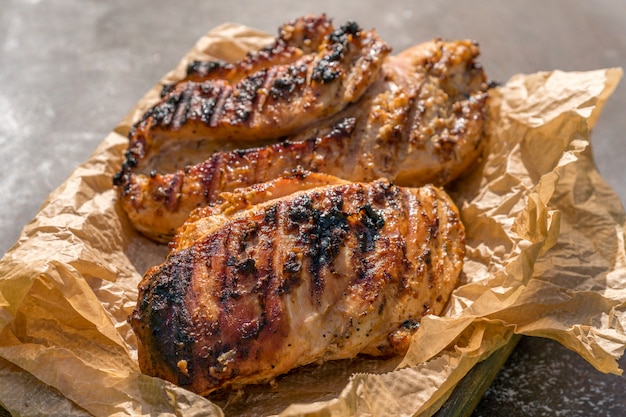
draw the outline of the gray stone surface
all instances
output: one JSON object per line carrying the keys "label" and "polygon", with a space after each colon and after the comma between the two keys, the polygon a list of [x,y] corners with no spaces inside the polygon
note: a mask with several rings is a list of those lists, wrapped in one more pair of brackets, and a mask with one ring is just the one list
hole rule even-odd
{"label": "gray stone surface", "polygon": [[[353,18],[365,27],[375,27],[397,52],[410,45],[437,36],[448,38],[473,38],[481,43],[482,61],[492,80],[505,81],[513,74],[555,69],[584,70],[626,65],[626,2],[612,1],[437,1],[340,1],[290,2],[285,0],[213,2],[191,1],[0,0],[0,254],[15,242],[23,225],[30,221],[49,192],[62,183],[76,165],[86,159],[100,141],[118,123],[144,93],[169,71],[202,34],[225,21],[238,22],[273,33],[282,21],[303,14],[325,12],[340,22]],[[554,342],[524,338],[473,414],[477,416],[626,415],[623,378],[598,373],[583,360]],[[626,84],[622,83],[607,105],[592,136],[595,159],[601,173],[625,201],[626,116]]]}

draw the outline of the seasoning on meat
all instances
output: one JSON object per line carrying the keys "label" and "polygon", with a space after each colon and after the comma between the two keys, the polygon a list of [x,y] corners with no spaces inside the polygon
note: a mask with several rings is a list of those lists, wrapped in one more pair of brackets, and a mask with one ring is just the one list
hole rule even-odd
{"label": "seasoning on meat", "polygon": [[218,389],[267,382],[299,366],[331,360],[351,358],[359,354],[386,356],[404,353],[423,315],[440,313],[457,282],[465,252],[465,234],[456,208],[448,196],[436,187],[404,188],[383,180],[366,183],[347,182],[325,175],[301,173],[226,194],[222,206],[199,208],[193,212],[172,243],[166,262],[148,271],[140,284],[137,306],[129,319],[139,341],[139,364],[144,373],[168,380],[201,395],[206,395]]}

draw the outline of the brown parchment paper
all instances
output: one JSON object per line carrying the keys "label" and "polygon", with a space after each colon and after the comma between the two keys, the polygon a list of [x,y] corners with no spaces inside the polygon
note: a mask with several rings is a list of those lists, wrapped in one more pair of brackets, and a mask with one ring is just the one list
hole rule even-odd
{"label": "brown parchment paper", "polygon": [[[514,333],[552,338],[578,353],[601,372],[621,374],[616,362],[625,349],[626,257],[624,247],[625,212],[618,198],[598,174],[591,157],[590,134],[604,104],[622,76],[620,68],[584,72],[550,72],[516,76],[491,92],[488,129],[489,145],[485,158],[469,173],[448,189],[461,209],[468,236],[468,253],[461,281],[443,317],[425,317],[406,357],[383,361],[362,358],[306,367],[277,380],[273,386],[251,387],[243,391],[205,399],[159,379],[141,375],[136,362],[136,341],[125,319],[136,303],[137,284],[146,268],[163,260],[167,248],[150,242],[134,232],[117,203],[111,179],[122,162],[129,127],[158,99],[160,85],[151,90],[81,166],[48,198],[34,220],[25,226],[19,239],[0,262],[0,403],[15,415],[206,415],[328,415],[432,415],[458,381],[477,363],[508,342]],[[269,35],[239,25],[225,24],[203,36],[175,70],[163,77],[164,84],[182,77],[187,61],[198,58],[239,59],[248,51],[271,42]]]}

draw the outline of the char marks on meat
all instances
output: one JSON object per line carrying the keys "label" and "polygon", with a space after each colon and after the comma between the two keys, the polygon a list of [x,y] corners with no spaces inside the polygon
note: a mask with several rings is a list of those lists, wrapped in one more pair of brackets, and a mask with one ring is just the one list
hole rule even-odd
{"label": "char marks on meat", "polygon": [[[479,50],[475,42],[434,40],[417,45],[395,55],[388,56],[389,48],[372,30],[364,31],[351,21],[336,29],[325,16],[300,18],[283,26],[274,44],[236,63],[193,63],[187,78],[174,86],[132,129],[126,160],[114,180],[119,190],[120,201],[136,229],[155,240],[167,243],[194,208],[220,202],[222,192],[273,179],[297,169],[328,173],[352,181],[371,181],[378,178],[387,178],[401,185],[417,186],[430,183],[442,186],[455,179],[480,156],[483,146],[483,131],[488,87],[483,69],[477,61]],[[339,82],[335,73],[342,73]]]}
{"label": "char marks on meat", "polygon": [[267,382],[296,367],[322,361],[350,358],[362,353],[377,356],[404,354],[418,322],[426,314],[439,314],[456,284],[464,256],[465,236],[456,208],[447,195],[437,187],[403,188],[382,180],[366,183],[348,182],[320,174],[300,173],[226,194],[222,206],[208,206],[195,210],[172,242],[167,260],[147,272],[139,286],[138,304],[129,320],[139,340],[139,363],[144,373],[166,379],[202,395],[222,388]]}
{"label": "char marks on meat", "polygon": [[465,232],[454,203],[441,188],[461,175],[482,154],[488,86],[475,42],[434,39],[393,55],[374,30],[364,30],[352,21],[336,28],[326,16],[305,16],[282,25],[274,42],[236,62],[190,62],[185,79],[163,88],[161,99],[131,127],[125,161],[114,179],[121,205],[137,230],[156,241],[169,242],[169,254],[163,263],[148,270],[139,284],[138,302],[129,319],[138,341],[138,356],[141,372],[171,381],[203,396],[222,389],[267,382],[299,366],[360,355],[385,356],[404,354],[424,314],[440,314],[457,284],[465,253]]}
{"label": "char marks on meat", "polygon": [[[303,131],[312,125],[342,110],[349,104],[358,100],[379,75],[383,60],[390,50],[374,31],[366,31],[351,22],[333,30],[328,20],[323,18],[303,18],[289,25],[290,31],[284,27],[274,47],[248,56],[244,61],[232,65],[216,63],[205,70],[193,70],[189,78],[167,88],[160,102],[147,111],[131,129],[126,162],[115,179],[115,184],[123,186],[133,170],[142,170],[153,159],[183,141],[210,141],[221,145],[227,142],[245,142],[248,147]],[[197,69],[200,64],[194,64],[192,68]]]}
{"label": "char marks on meat", "polygon": [[272,66],[292,64],[304,55],[316,53],[327,36],[331,34],[333,30],[332,22],[324,15],[319,16],[305,16],[286,23],[279,28],[278,35],[272,44],[255,52],[248,54],[243,60],[233,63],[222,61],[192,61],[187,68],[187,74],[183,81],[190,81],[201,82],[212,79],[225,80],[231,84],[235,84],[245,77]]}

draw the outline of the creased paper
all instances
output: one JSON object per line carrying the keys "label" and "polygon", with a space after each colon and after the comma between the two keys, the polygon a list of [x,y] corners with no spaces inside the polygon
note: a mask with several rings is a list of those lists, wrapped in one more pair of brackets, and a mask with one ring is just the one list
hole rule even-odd
{"label": "creased paper", "polygon": [[[621,374],[616,364],[625,347],[626,257],[624,247],[625,212],[619,199],[598,174],[590,154],[590,131],[622,75],[620,68],[584,72],[549,72],[516,76],[489,93],[488,148],[483,160],[469,173],[447,189],[460,207],[469,240],[461,284],[455,291],[443,317],[425,317],[405,357],[385,361],[363,358],[305,367],[277,380],[274,386],[258,386],[205,399],[167,382],[140,374],[136,360],[136,340],[125,319],[135,305],[138,281],[147,268],[162,261],[167,249],[136,234],[117,203],[111,179],[122,162],[130,126],[159,98],[160,85],[151,90],[81,166],[48,198],[34,220],[25,226],[20,238],[0,262],[0,403],[15,415],[38,415],[44,412],[95,416],[172,414],[189,416],[252,415],[382,415],[432,415],[458,381],[477,363],[508,342],[514,333],[552,338],[580,354],[599,371]],[[226,24],[203,36],[176,69],[163,78],[164,85],[182,77],[189,60],[215,58],[233,61],[271,41],[270,36],[240,25]]]}

